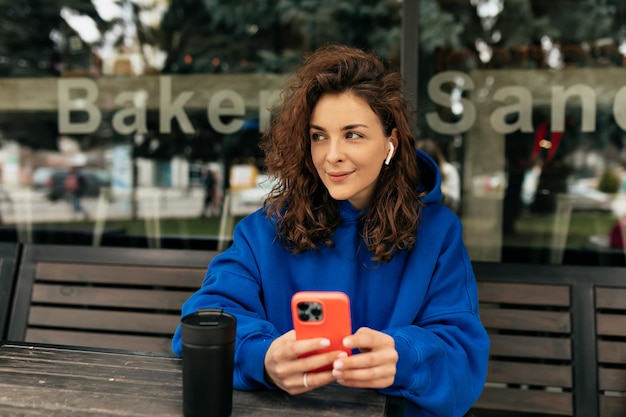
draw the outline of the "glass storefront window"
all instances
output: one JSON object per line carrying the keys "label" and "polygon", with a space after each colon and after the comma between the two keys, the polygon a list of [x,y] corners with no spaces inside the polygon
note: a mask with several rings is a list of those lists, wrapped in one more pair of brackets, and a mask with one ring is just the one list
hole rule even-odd
{"label": "glass storefront window", "polygon": [[[26,0],[21,2],[6,2],[0,10],[0,91],[5,99],[0,103],[1,239],[33,242],[197,248],[211,248],[228,241],[234,220],[259,207],[267,186],[257,142],[270,118],[268,107],[275,101],[289,74],[305,52],[332,41],[375,49],[393,65],[400,65],[402,6],[400,1],[294,0],[273,2],[241,0],[121,0],[61,1],[50,4]],[[82,191],[72,198],[75,171]],[[205,184],[211,184],[213,191],[206,199]]]}
{"label": "glass storefront window", "polygon": [[462,184],[461,216],[469,252],[474,260],[535,262],[542,263],[624,264],[624,238],[626,234],[626,30],[626,3],[617,0],[595,1],[538,0],[509,2],[502,0],[421,0],[419,22],[418,106],[420,110],[419,135],[436,140],[447,159],[459,170]]}
{"label": "glass storefront window", "polygon": [[[619,1],[389,0],[282,0],[278,2],[210,0],[102,0],[57,2],[45,6],[29,0],[0,7],[0,106],[0,240],[37,242],[193,248],[211,248],[228,243],[234,221],[257,207],[268,186],[257,144],[270,118],[268,109],[304,52],[331,41],[375,49],[389,64],[403,70],[418,110],[417,138],[434,140],[449,164],[450,178],[458,174],[459,191],[448,199],[462,219],[468,248],[474,260],[552,263],[625,264],[623,244],[626,233],[626,85],[623,81],[626,56],[626,5]],[[82,172],[86,185],[79,199],[68,198],[65,179],[73,168]],[[208,201],[203,186],[216,184]]]}

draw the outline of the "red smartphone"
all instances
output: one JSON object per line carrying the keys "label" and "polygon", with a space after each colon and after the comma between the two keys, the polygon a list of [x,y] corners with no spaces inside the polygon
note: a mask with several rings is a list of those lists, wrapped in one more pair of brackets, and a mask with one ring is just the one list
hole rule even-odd
{"label": "red smartphone", "polygon": [[[343,346],[342,339],[352,333],[349,297],[345,293],[329,291],[302,291],[294,294],[291,302],[293,322],[297,340],[301,340],[319,337],[328,338],[331,342],[330,346],[302,355],[304,357],[325,352],[343,350],[350,356],[351,350]],[[331,369],[331,365],[315,370],[318,371]]]}

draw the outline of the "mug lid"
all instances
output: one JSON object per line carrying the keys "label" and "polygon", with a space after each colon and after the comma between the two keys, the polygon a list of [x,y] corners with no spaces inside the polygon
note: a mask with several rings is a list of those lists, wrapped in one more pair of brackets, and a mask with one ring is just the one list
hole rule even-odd
{"label": "mug lid", "polygon": [[236,318],[232,315],[218,308],[209,308],[200,310],[185,316],[181,320],[181,336],[184,343],[202,345],[211,345],[228,344],[234,342],[236,331]]}

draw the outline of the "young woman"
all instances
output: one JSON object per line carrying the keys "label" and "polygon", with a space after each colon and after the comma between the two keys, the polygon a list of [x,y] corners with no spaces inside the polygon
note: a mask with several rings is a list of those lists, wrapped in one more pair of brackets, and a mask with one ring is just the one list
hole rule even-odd
{"label": "young woman", "polygon": [[[281,103],[262,142],[268,172],[278,180],[262,209],[238,222],[232,245],[210,263],[203,285],[182,307],[183,316],[208,307],[220,307],[237,317],[234,384],[237,389],[279,388],[291,394],[299,394],[333,382],[347,386],[376,389],[385,394],[406,397],[406,416],[462,416],[477,399],[483,387],[488,363],[489,339],[479,319],[476,285],[458,217],[441,204],[440,175],[435,162],[424,153],[415,150],[401,75],[389,71],[376,56],[354,48],[332,45],[309,54],[285,89]],[[351,299],[353,334],[343,339],[344,346],[354,351],[353,356],[337,351],[300,358],[304,354],[329,345],[325,337],[296,341],[290,310],[291,295],[302,290],[345,292]],[[180,356],[182,347],[179,328],[173,338],[173,351]],[[310,372],[330,364],[328,371]]]}

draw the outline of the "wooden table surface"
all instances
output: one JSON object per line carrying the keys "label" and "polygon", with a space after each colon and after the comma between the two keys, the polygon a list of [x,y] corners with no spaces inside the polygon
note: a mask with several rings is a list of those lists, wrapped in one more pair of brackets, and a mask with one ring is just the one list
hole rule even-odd
{"label": "wooden table surface", "polygon": [[[0,348],[0,413],[3,417],[18,416],[22,417],[39,416],[44,417],[165,416],[182,416],[182,371],[181,360],[175,357],[118,351],[108,351],[3,342]],[[330,385],[300,396],[290,396],[284,392],[266,390],[250,392],[234,390],[232,417],[255,416],[289,417],[306,416],[353,416],[357,417],[378,416],[401,416],[401,406],[399,402],[381,395],[371,390],[348,389],[337,385]]]}

